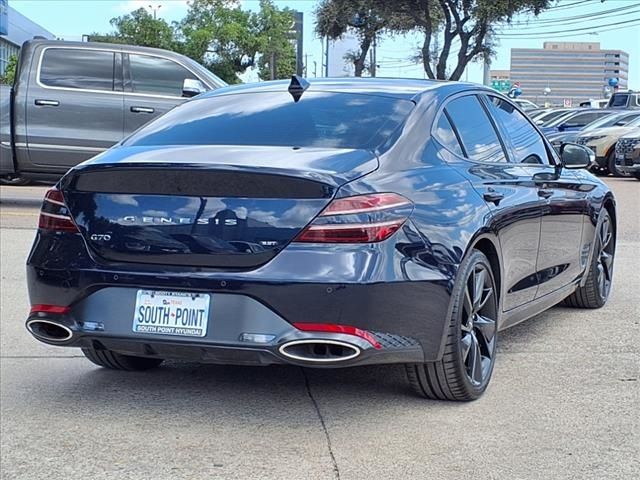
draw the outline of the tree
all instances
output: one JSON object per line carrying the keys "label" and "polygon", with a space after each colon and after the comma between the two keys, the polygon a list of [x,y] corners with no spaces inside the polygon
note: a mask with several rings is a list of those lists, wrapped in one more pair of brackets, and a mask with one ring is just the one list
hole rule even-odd
{"label": "tree", "polygon": [[316,33],[320,36],[335,40],[340,38],[347,32],[355,34],[359,42],[359,50],[348,54],[347,59],[353,63],[355,70],[355,76],[360,77],[367,67],[366,61],[370,48],[382,33],[391,33],[409,30],[411,25],[410,19],[402,10],[394,8],[393,2],[382,0],[321,0],[315,11],[316,19]]}
{"label": "tree", "polygon": [[256,55],[260,45],[260,39],[255,36],[256,24],[255,15],[241,9],[239,1],[235,0],[192,0],[187,15],[180,24],[182,52],[207,67],[227,82],[231,84],[240,82],[238,75],[243,73],[250,67],[255,65]]}
{"label": "tree", "polygon": [[[394,0],[393,7],[395,13],[411,19],[408,30],[420,31],[425,35],[419,55],[428,78],[459,80],[469,62],[481,58],[489,58],[494,54],[491,37],[497,24],[510,22],[515,15],[525,13],[532,13],[536,15],[550,6],[551,0]],[[449,74],[447,67],[450,55],[455,48],[457,51],[454,69]],[[442,31],[442,46],[432,50],[432,40],[439,35]],[[454,40],[458,40],[460,45],[454,48]]]}
{"label": "tree", "polygon": [[115,31],[109,34],[93,34],[89,36],[92,41],[118,43],[160,48],[172,50],[176,48],[174,30],[164,19],[155,19],[145,8],[140,8],[128,14],[110,19],[110,24],[115,27]]}
{"label": "tree", "polygon": [[11,55],[8,59],[5,69],[4,74],[0,76],[0,84],[13,85],[15,78],[16,71],[17,67],[17,55]]}
{"label": "tree", "polygon": [[260,56],[258,62],[259,76],[261,80],[291,77],[296,71],[296,58],[291,36],[292,26],[295,19],[292,11],[287,8],[281,10],[276,7],[271,0],[260,0],[260,12],[255,16],[256,35],[260,40],[259,50]]}

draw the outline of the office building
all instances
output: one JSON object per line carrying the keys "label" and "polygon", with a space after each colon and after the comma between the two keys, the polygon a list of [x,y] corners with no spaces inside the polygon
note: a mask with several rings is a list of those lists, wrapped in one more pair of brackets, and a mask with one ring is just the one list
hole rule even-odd
{"label": "office building", "polygon": [[[510,77],[511,83],[519,83],[522,90],[522,98],[539,103],[546,101],[559,105],[570,103],[575,106],[581,101],[604,98],[611,92],[607,82],[612,78],[618,79],[618,87],[623,90],[627,89],[629,57],[626,52],[619,50],[602,50],[598,42],[544,42],[543,49],[515,48],[511,50],[511,62]],[[551,90],[546,97],[544,93],[547,86]]]}

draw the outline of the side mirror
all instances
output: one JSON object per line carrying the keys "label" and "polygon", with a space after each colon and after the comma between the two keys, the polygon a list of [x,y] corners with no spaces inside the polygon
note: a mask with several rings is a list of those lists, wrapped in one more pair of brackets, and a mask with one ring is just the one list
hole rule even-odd
{"label": "side mirror", "polygon": [[182,93],[182,97],[190,98],[205,92],[208,90],[201,81],[197,79],[190,79],[188,78],[183,81]]}
{"label": "side mirror", "polygon": [[595,155],[592,150],[584,146],[571,143],[564,143],[560,149],[560,156],[563,167],[569,169],[581,169],[590,167],[595,160]]}

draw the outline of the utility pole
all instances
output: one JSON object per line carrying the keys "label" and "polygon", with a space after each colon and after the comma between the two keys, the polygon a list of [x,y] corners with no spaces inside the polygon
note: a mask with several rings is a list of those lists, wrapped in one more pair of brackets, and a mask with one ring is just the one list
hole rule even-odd
{"label": "utility pole", "polygon": [[303,69],[304,75],[302,76],[307,77],[308,77],[308,54],[304,54],[304,67]]}
{"label": "utility pole", "polygon": [[[483,64],[483,84],[488,86],[491,85],[490,72],[491,63],[491,59],[487,56],[485,56]],[[491,33],[488,33],[485,42],[487,46],[491,46],[491,39],[492,41]]]}
{"label": "utility pole", "polygon": [[276,53],[272,51],[271,55],[270,66],[270,79],[275,81],[276,77]]}
{"label": "utility pole", "polygon": [[314,78],[317,78],[317,61],[314,60],[313,62],[314,66],[314,74],[313,72]]}
{"label": "utility pole", "polygon": [[376,77],[377,61],[377,35],[374,35],[370,61],[370,71],[371,77]]}

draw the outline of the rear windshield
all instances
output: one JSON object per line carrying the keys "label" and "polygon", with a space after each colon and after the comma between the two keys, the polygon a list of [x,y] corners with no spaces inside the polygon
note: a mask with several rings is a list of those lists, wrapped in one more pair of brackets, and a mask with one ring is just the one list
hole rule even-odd
{"label": "rear windshield", "polygon": [[615,107],[627,106],[629,94],[614,94],[611,100],[610,101],[610,105],[608,106]]}
{"label": "rear windshield", "polygon": [[372,95],[322,92],[305,92],[297,103],[288,92],[263,92],[214,96],[188,102],[163,116],[133,134],[123,145],[130,146],[185,145],[252,145],[335,148],[373,149],[385,142],[404,121],[414,106],[412,101]]}

